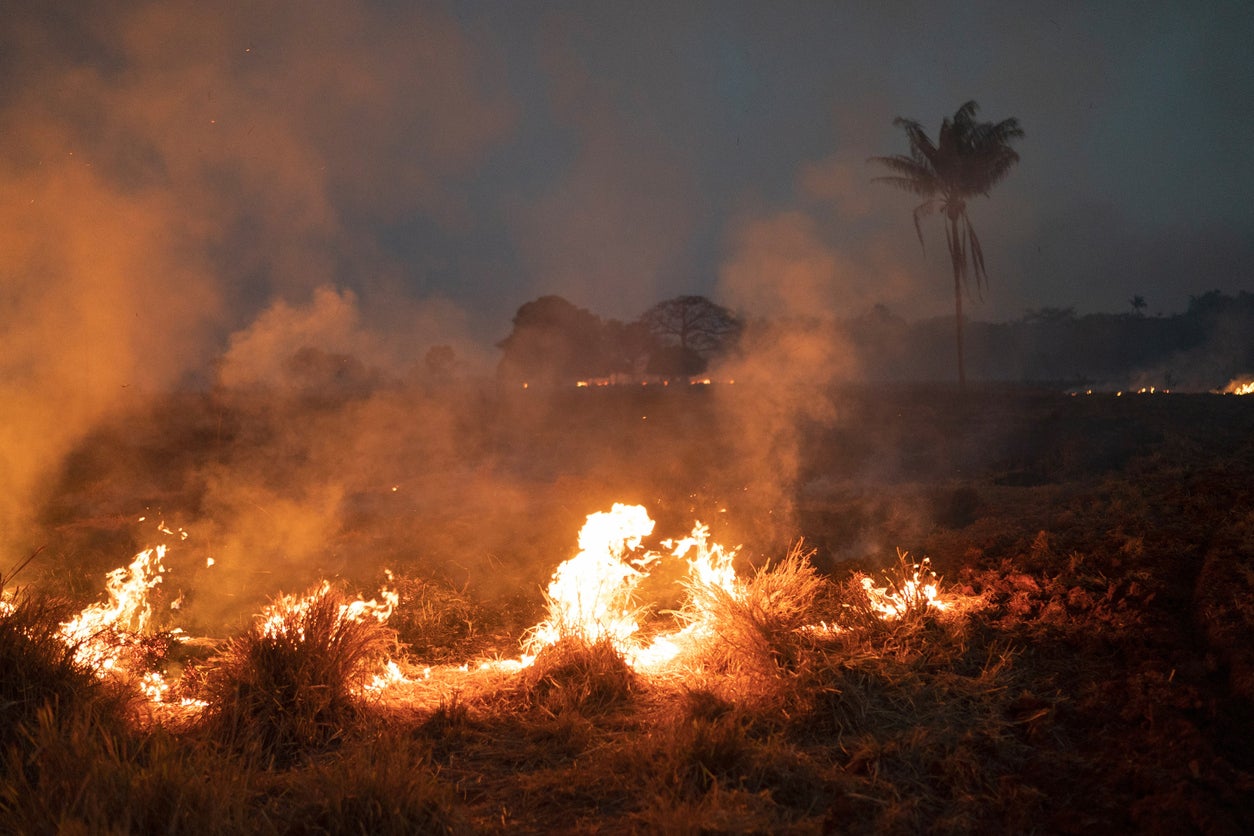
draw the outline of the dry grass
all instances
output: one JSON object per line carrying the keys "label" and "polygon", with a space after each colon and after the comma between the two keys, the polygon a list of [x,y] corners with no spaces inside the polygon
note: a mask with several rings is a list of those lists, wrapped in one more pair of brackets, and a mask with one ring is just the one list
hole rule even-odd
{"label": "dry grass", "polygon": [[[830,492],[810,491],[803,530],[820,546],[820,573],[803,566],[766,569],[716,605],[706,654],[695,668],[666,677],[632,676],[612,650],[568,644],[526,672],[476,671],[481,586],[413,590],[423,609],[407,627],[421,664],[468,647],[469,672],[450,667],[379,707],[345,688],[340,712],[316,713],[330,690],[298,664],[257,656],[276,676],[252,676],[246,695],[226,688],[210,710],[235,719],[217,735],[131,724],[106,710],[108,691],[59,685],[57,653],[41,675],[13,667],[63,616],[32,606],[17,633],[0,634],[10,715],[27,719],[0,727],[8,742],[0,762],[0,829],[26,833],[137,832],[284,833],[450,831],[537,833],[1245,832],[1254,791],[1248,668],[1251,509],[1254,505],[1254,412],[1228,401],[1051,401],[1018,406],[1007,398],[974,399],[947,405],[930,396],[882,408],[872,445],[855,436],[810,452],[808,468],[834,477]],[[932,556],[959,592],[978,597],[982,608],[937,612],[917,606],[890,622],[860,605],[865,591],[841,559],[867,570],[884,541]],[[537,485],[567,479],[492,531],[492,548],[530,588],[574,527],[535,525],[537,507],[577,506],[613,472],[569,477],[553,462],[536,464]],[[606,439],[657,427],[661,402],[611,427],[564,411],[545,439],[556,447],[585,420],[587,461],[599,460]],[[1086,456],[1114,435],[1164,443],[1133,456],[1124,472]],[[980,502],[929,505],[929,478],[947,486],[959,464]],[[1025,451],[1008,459],[988,440],[994,411],[1011,412]],[[280,758],[252,753],[238,741],[288,722],[296,728]],[[535,612],[513,603],[504,615],[487,607],[510,634],[492,650],[510,656]],[[700,461],[667,463],[656,484],[680,483]],[[516,432],[518,462],[534,464],[535,435],[525,426]],[[409,550],[414,518],[397,515],[394,553]],[[672,413],[669,426],[712,435],[685,407]],[[299,652],[342,660],[342,649],[322,641]],[[798,629],[803,611],[844,631]],[[931,457],[936,470],[921,473],[903,451]],[[839,481],[863,464],[876,481]],[[230,643],[239,663],[248,658],[246,635]],[[346,669],[324,658],[308,669]],[[780,553],[753,543],[746,554]]]}
{"label": "dry grass", "polygon": [[541,650],[534,663],[522,673],[522,691],[528,703],[554,715],[575,712],[585,715],[596,715],[620,708],[629,703],[638,686],[638,677],[607,638],[591,643],[574,637],[564,639]]}
{"label": "dry grass", "polygon": [[244,635],[230,641],[223,652],[210,662],[204,683],[204,696],[208,703],[202,728],[214,739],[277,763],[289,763],[304,752],[321,750],[337,741],[353,726],[363,708],[361,690],[395,642],[394,633],[372,617],[356,618],[346,615],[347,596],[326,584],[299,598],[283,598],[272,607],[268,620],[259,620]]}
{"label": "dry grass", "polygon": [[745,682],[770,682],[797,665],[811,640],[805,628],[821,621],[821,607],[827,583],[816,572],[799,542],[781,562],[761,568],[731,589],[689,578],[683,582],[689,599],[678,614],[697,639],[684,662],[698,669]]}
{"label": "dry grass", "polygon": [[470,657],[474,648],[481,642],[487,617],[480,604],[468,595],[465,589],[458,589],[423,578],[398,575],[390,584],[399,596],[399,605],[387,624],[396,631],[398,639],[416,659],[428,664],[459,663]]}

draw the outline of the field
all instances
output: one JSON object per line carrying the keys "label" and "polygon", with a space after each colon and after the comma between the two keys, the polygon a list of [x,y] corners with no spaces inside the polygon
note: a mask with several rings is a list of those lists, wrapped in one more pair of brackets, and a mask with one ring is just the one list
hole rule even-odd
{"label": "field", "polygon": [[[0,568],[13,603],[0,613],[0,821],[18,833],[825,832],[1248,833],[1254,777],[1254,397],[1163,394],[1077,396],[1022,388],[852,388],[821,392],[721,386],[502,392],[408,388],[327,396],[224,393],[167,396],[96,430],[62,465],[19,546],[30,563]],[[738,547],[739,585],[727,596],[660,573],[641,582],[643,632],[689,618],[697,598],[709,607],[706,638],[659,672],[634,668],[610,642],[569,638],[543,649],[529,667],[505,665],[546,612],[545,587],[558,564],[574,554],[585,517],[620,502],[644,506],[656,524],[648,549],[706,522],[715,541]],[[58,623],[102,596],[104,574],[159,539],[170,544],[163,581],[150,592],[153,616],[129,648],[199,708],[145,702],[130,676],[101,676],[55,640]],[[939,578],[944,611],[916,599],[899,618],[876,617],[859,582],[902,583],[925,555]],[[390,584],[400,598],[388,621],[336,621],[336,606]],[[282,610],[279,627],[260,627],[254,616],[281,594],[314,593],[307,611]],[[407,681],[366,688],[387,654]]]}

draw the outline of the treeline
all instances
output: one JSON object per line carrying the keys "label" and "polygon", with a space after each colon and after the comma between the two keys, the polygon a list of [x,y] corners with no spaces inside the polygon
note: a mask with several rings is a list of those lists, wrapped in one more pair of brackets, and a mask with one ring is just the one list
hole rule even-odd
{"label": "treeline", "polygon": [[503,351],[498,368],[498,378],[511,383],[562,385],[583,381],[624,382],[650,377],[666,379],[685,378],[704,373],[711,364],[734,349],[742,332],[742,323],[731,311],[701,296],[687,295],[659,302],[630,323],[603,318],[558,296],[548,295],[522,305],[513,319],[513,330],[497,346]]}
{"label": "treeline", "polygon": [[[571,384],[579,380],[633,381],[648,376],[675,378],[702,374],[731,354],[752,352],[754,332],[780,327],[830,341],[854,356],[843,363],[844,373],[862,380],[887,382],[954,381],[952,316],[909,322],[880,305],[865,315],[844,319],[818,316],[773,324],[737,315],[701,296],[683,296],[657,304],[633,323],[606,320],[555,295],[524,304],[513,319],[513,331],[497,345],[502,351],[497,374],[502,381]],[[1154,387],[1196,390],[1217,389],[1234,378],[1254,374],[1254,294],[1241,291],[1235,297],[1213,291],[1191,298],[1186,312],[1169,316],[1144,316],[1142,303],[1126,314],[1077,314],[1073,308],[1032,310],[1017,320],[1001,323],[970,321],[965,328],[968,373],[973,380],[1053,384],[1067,386]],[[771,358],[776,362],[789,362],[786,356]]]}
{"label": "treeline", "polygon": [[[1129,314],[1098,313],[1079,316],[1072,308],[1031,310],[1018,320],[1001,323],[970,321],[965,328],[968,370],[973,379],[1086,386],[1132,387],[1151,386],[1170,389],[1207,390],[1220,387],[1234,378],[1254,373],[1254,294],[1241,291],[1235,297],[1213,291],[1191,298],[1186,312],[1169,316],[1144,316],[1137,307]],[[908,323],[880,308],[869,315],[841,324],[859,355],[862,371],[867,378],[893,381],[953,379],[953,318],[949,317]]]}

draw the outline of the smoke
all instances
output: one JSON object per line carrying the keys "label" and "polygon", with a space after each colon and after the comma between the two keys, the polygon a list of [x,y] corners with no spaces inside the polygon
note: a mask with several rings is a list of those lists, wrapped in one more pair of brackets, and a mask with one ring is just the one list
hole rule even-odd
{"label": "smoke", "polygon": [[[575,135],[575,152],[553,182],[533,200],[516,202],[510,209],[510,223],[518,251],[529,273],[544,282],[535,295],[558,293],[585,307],[598,300],[598,314],[631,320],[659,299],[659,287],[683,274],[684,259],[694,228],[695,184],[673,139],[646,114],[621,106],[625,94],[610,78],[593,76],[578,50],[580,26],[553,16],[539,46],[541,64],[552,89],[548,104],[561,124]],[[613,301],[607,307],[606,292],[611,289]]]}
{"label": "smoke", "polygon": [[[304,343],[392,371],[402,354],[437,342],[454,344],[463,365],[483,363],[464,337],[465,317],[447,302],[382,297],[395,290],[397,267],[373,225],[420,216],[436,230],[465,231],[469,219],[456,187],[513,128],[515,109],[493,80],[497,73],[456,20],[437,9],[399,10],[360,4],[259,3],[225,14],[195,2],[80,3],[71,16],[39,3],[6,11],[0,62],[10,83],[0,95],[0,336],[0,551],[5,561],[30,548],[35,511],[59,472],[63,458],[92,428],[114,416],[139,409],[147,396],[185,383],[206,384],[212,360],[226,347],[220,371],[229,385],[274,381]],[[318,497],[313,506],[333,506],[334,494]],[[290,307],[311,298],[314,305],[303,314]],[[381,325],[398,335],[366,336]]]}
{"label": "smoke", "polygon": [[68,138],[30,129],[39,135],[40,153],[63,158],[53,170],[29,169],[0,161],[0,248],[6,255],[0,287],[0,482],[0,531],[7,548],[24,550],[33,546],[23,538],[34,504],[64,454],[101,418],[137,403],[149,393],[177,383],[190,360],[203,360],[210,327],[220,312],[220,298],[205,260],[185,253],[165,220],[176,209],[168,195],[121,192],[68,150]]}
{"label": "smoke", "polygon": [[736,457],[744,469],[744,490],[751,504],[765,511],[778,540],[797,536],[793,502],[801,469],[802,436],[806,425],[834,421],[835,411],[830,399],[831,384],[857,376],[857,361],[834,321],[842,289],[852,281],[850,261],[821,240],[815,222],[801,211],[785,211],[772,216],[747,220],[734,233],[729,257],[720,273],[720,297],[750,317],[738,356],[719,371],[737,384],[730,406]]}

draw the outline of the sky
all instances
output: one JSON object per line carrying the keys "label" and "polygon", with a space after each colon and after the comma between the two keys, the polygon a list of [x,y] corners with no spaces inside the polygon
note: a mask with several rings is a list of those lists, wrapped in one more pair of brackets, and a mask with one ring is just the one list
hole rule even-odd
{"label": "sky", "polygon": [[694,292],[751,315],[859,316],[878,304],[912,320],[951,313],[953,297],[939,221],[933,217],[921,250],[910,217],[915,198],[876,183],[868,157],[907,151],[894,116],[918,119],[931,133],[966,100],[975,99],[985,120],[1018,117],[1024,129],[1017,169],[969,212],[986,250],[991,287],[968,311],[973,318],[1002,322],[1046,306],[1119,313],[1142,295],[1151,314],[1181,312],[1192,294],[1254,287],[1254,170],[1242,152],[1254,130],[1254,11],[1248,3],[564,2],[150,2],[14,3],[5,0],[0,45],[0,323],[8,354],[0,373],[61,383],[104,376],[110,386],[159,386],[203,378],[224,356],[242,358],[271,337],[266,329],[380,360],[419,356],[427,345],[453,343],[466,358],[489,364],[519,305],[551,292],[606,317],[631,320],[659,300]]}

